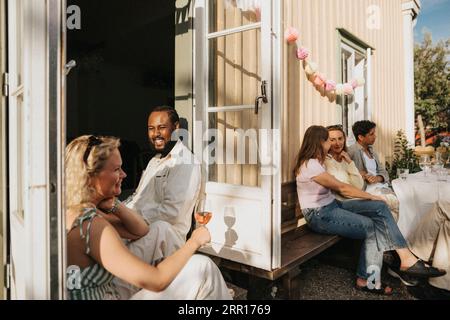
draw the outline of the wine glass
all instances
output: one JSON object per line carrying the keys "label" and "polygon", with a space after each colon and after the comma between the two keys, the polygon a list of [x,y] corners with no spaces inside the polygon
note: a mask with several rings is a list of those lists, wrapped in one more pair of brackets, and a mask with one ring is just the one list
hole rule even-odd
{"label": "wine glass", "polygon": [[435,168],[437,172],[438,171],[443,168],[444,168],[445,162],[443,155],[441,152],[437,152],[435,153],[435,157],[434,170]]}
{"label": "wine glass", "polygon": [[212,212],[207,209],[209,207],[208,202],[204,199],[200,199],[199,201],[196,209],[194,215],[196,222],[201,225],[205,225],[209,222],[212,217]]}
{"label": "wine glass", "polygon": [[428,172],[431,170],[431,160],[429,155],[422,155],[420,158],[419,165],[422,170],[424,173],[424,177],[427,177]]}

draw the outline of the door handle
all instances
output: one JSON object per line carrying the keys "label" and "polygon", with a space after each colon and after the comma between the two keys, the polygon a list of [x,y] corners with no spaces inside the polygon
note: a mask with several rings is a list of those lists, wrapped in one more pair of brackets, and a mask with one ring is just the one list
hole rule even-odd
{"label": "door handle", "polygon": [[266,87],[267,81],[263,80],[261,84],[261,95],[256,98],[255,101],[255,114],[258,114],[259,110],[259,106],[261,99],[263,102],[264,103],[268,103],[268,101],[266,93]]}
{"label": "door handle", "polygon": [[64,66],[65,70],[65,75],[68,75],[72,68],[76,67],[77,64],[75,60],[71,60]]}

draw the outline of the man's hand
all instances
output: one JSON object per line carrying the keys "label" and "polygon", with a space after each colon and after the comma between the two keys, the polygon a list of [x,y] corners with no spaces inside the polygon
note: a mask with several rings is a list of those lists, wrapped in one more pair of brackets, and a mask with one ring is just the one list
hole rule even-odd
{"label": "man's hand", "polygon": [[366,174],[366,175],[362,177],[370,184],[381,183],[385,180],[384,179],[382,176],[373,176],[369,174]]}

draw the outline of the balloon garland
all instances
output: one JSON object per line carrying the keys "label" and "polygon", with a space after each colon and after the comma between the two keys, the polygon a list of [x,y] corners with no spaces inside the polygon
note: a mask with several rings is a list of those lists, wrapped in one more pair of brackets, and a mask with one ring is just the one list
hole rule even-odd
{"label": "balloon garland", "polygon": [[292,27],[288,27],[285,32],[285,39],[288,44],[296,43],[296,56],[299,60],[304,62],[304,70],[308,77],[312,80],[313,84],[319,87],[324,89],[326,93],[340,95],[353,96],[355,88],[365,85],[365,79],[363,78],[353,79],[346,83],[336,83],[335,81],[327,79],[327,77],[322,73],[318,72],[318,64],[312,61],[308,60],[310,53],[308,49],[300,45],[299,40],[299,34],[298,30]]}

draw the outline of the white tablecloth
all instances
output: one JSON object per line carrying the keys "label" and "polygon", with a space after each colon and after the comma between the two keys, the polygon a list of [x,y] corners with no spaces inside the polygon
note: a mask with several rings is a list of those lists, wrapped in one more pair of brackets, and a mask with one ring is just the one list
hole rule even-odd
{"label": "white tablecloth", "polygon": [[392,185],[399,201],[399,217],[398,226],[405,239],[408,239],[412,232],[416,229],[419,222],[423,215],[425,215],[439,199],[450,202],[450,181],[437,181],[435,176],[424,178],[422,173],[409,175],[407,180],[396,179],[392,181]]}

